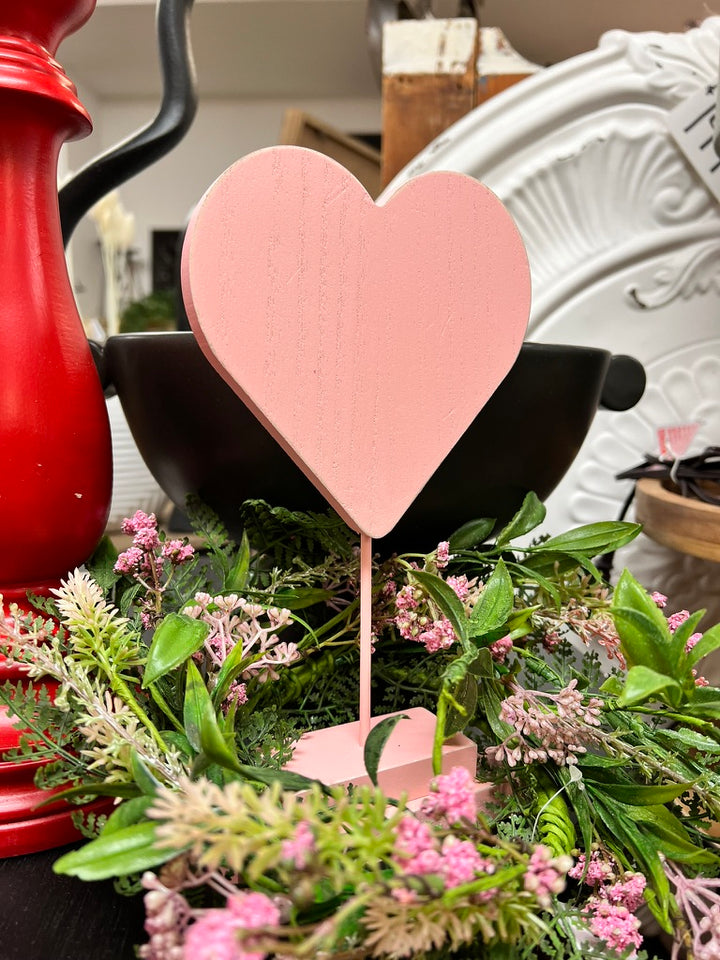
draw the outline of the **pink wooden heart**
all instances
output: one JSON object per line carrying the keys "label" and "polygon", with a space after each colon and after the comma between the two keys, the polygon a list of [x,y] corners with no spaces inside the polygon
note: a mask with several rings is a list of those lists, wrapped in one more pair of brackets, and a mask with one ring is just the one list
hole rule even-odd
{"label": "pink wooden heart", "polygon": [[[237,162],[213,184],[194,213],[183,249],[183,290],[191,325],[207,358],[350,525],[373,538],[390,531],[509,371],[521,346],[531,304],[529,270],[522,240],[508,212],[489,190],[470,177],[454,173],[431,173],[407,182],[384,206],[376,205],[357,180],[336,162],[310,150],[286,146],[261,150]],[[479,449],[478,464],[494,451]]]}

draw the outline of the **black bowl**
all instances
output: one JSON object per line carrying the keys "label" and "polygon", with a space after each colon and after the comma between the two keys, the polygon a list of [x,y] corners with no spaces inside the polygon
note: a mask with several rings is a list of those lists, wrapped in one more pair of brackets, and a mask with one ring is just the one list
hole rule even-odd
{"label": "black bowl", "polygon": [[[429,550],[468,520],[484,516],[508,521],[531,489],[543,500],[557,486],[577,455],[599,404],[614,409],[628,409],[641,397],[645,382],[644,370],[637,361],[594,348],[526,343],[507,377],[426,485],[391,534],[376,543],[380,552]],[[187,494],[194,493],[217,512],[232,533],[239,533],[239,506],[245,499],[258,498],[293,509],[323,510],[327,504],[315,488],[206,360],[191,332],[125,334],[108,339],[104,349],[105,378],[115,386],[139,450],[158,483],[182,511]]]}

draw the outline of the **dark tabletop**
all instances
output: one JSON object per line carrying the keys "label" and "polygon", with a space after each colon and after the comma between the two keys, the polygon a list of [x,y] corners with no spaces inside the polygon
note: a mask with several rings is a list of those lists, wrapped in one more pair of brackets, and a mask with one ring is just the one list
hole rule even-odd
{"label": "dark tabletop", "polygon": [[135,960],[134,945],[147,941],[143,928],[144,911],[141,897],[126,898],[117,894],[111,882],[83,882],[71,877],[59,876],[52,872],[52,864],[68,847],[56,850],[0,860],[0,960]]}

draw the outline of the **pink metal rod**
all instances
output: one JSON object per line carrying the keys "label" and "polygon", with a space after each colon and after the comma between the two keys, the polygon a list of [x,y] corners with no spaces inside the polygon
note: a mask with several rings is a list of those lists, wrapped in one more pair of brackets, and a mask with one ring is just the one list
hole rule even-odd
{"label": "pink metal rod", "polygon": [[372,594],[372,538],[361,532],[360,575],[359,595],[360,599],[360,668],[359,691],[359,736],[361,745],[364,744],[370,729],[371,662]]}

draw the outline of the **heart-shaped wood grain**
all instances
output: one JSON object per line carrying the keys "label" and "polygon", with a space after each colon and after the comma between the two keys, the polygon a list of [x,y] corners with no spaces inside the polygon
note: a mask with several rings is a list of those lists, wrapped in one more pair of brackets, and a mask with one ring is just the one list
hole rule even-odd
{"label": "heart-shaped wood grain", "polygon": [[[294,147],[275,147],[249,155],[228,169],[207,192],[193,215],[183,250],[183,290],[190,322],[208,359],[351,526],[374,538],[389,532],[509,371],[521,346],[530,307],[530,277],[524,246],[509,213],[489,190],[470,177],[454,173],[431,173],[407,182],[384,206],[376,205],[357,180],[340,165],[316,152]],[[489,448],[478,459],[493,457]]]}

